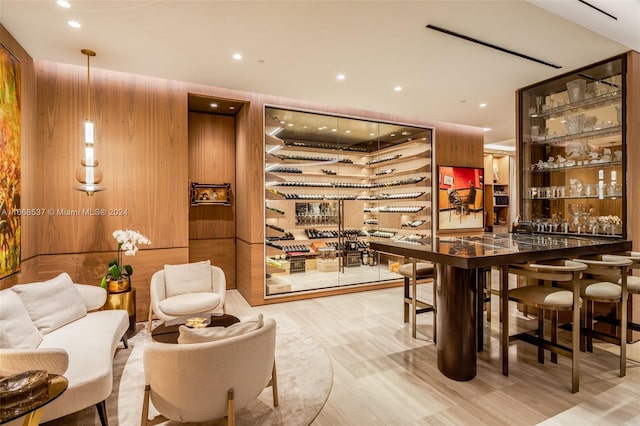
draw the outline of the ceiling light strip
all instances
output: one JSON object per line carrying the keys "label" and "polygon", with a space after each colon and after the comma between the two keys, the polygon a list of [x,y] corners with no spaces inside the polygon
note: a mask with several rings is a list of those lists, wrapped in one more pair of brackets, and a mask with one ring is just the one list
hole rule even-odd
{"label": "ceiling light strip", "polygon": [[615,20],[617,20],[619,19],[615,16],[605,11],[586,1],[582,0],[577,0],[581,3],[596,10],[597,11]]}
{"label": "ceiling light strip", "polygon": [[552,63],[539,59],[517,52],[486,42],[455,32],[442,28],[429,24],[426,28],[443,33],[449,35],[487,47],[506,53],[544,65],[557,69],[563,68],[561,66],[556,64]]}

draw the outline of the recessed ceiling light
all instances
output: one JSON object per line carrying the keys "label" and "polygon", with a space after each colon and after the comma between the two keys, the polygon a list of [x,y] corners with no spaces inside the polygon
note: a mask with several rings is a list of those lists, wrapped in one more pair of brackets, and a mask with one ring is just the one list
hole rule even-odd
{"label": "recessed ceiling light", "polygon": [[373,133],[370,133],[370,136],[375,136],[375,133],[371,132]]}
{"label": "recessed ceiling light", "polygon": [[230,111],[231,110],[235,110],[236,109],[235,106],[229,106]]}
{"label": "recessed ceiling light", "polygon": [[81,24],[76,21],[70,21],[69,20],[68,25],[74,28],[80,28],[81,26]]}
{"label": "recessed ceiling light", "polygon": [[71,7],[70,3],[64,0],[57,0],[58,7],[59,6],[65,8],[69,8]]}
{"label": "recessed ceiling light", "polygon": [[280,121],[280,124],[285,124],[285,121]]}
{"label": "recessed ceiling light", "polygon": [[289,123],[288,126],[288,127],[292,127],[295,125],[293,123]]}
{"label": "recessed ceiling light", "polygon": [[242,55],[239,53],[235,53],[232,55],[233,59],[237,60],[241,60],[242,59]]}
{"label": "recessed ceiling light", "polygon": [[410,135],[410,132],[406,131],[403,131],[402,134],[403,136],[407,136]]}
{"label": "recessed ceiling light", "polygon": [[488,106],[487,105],[486,103],[480,103],[479,106],[480,108],[484,108]]}
{"label": "recessed ceiling light", "polygon": [[389,135],[392,137],[394,137],[397,136],[393,133]]}
{"label": "recessed ceiling light", "polygon": [[344,74],[338,74],[336,78],[339,80],[345,80],[345,78],[346,78]]}
{"label": "recessed ceiling light", "polygon": [[489,128],[486,127],[484,128],[483,129],[484,132],[490,131],[493,129]]}
{"label": "recessed ceiling light", "polygon": [[219,105],[215,103],[211,103],[210,106],[212,108],[217,108],[218,106]]}
{"label": "recessed ceiling light", "polygon": [[350,130],[346,130],[346,131],[344,132],[348,134],[352,132]]}
{"label": "recessed ceiling light", "polygon": [[334,128],[330,131],[335,132],[338,130]]}
{"label": "recessed ceiling light", "polygon": [[401,91],[402,91],[402,87],[400,86],[396,86],[395,88],[394,86],[394,91],[398,92]]}

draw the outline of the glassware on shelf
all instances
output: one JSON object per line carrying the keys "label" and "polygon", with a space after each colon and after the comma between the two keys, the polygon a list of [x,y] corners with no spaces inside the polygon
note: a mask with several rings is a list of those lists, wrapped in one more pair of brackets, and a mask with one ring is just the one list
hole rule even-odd
{"label": "glassware on shelf", "polygon": [[565,124],[566,134],[575,134],[582,133],[584,130],[585,118],[585,114],[579,114],[574,116],[565,117]]}
{"label": "glassware on shelf", "polygon": [[584,99],[585,95],[586,84],[586,80],[582,79],[576,79],[566,83],[568,96],[569,98],[569,102],[572,103],[580,101]]}
{"label": "glassware on shelf", "polygon": [[582,180],[580,179],[570,179],[570,196],[573,197],[580,197],[584,196],[584,185]]}

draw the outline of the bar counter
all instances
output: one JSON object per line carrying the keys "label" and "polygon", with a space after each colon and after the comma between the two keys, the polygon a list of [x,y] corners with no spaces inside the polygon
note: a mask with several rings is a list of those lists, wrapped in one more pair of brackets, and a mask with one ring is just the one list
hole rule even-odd
{"label": "bar counter", "polygon": [[[381,239],[370,242],[370,247],[374,250],[417,260],[433,261],[436,272],[436,333],[437,361],[439,370],[450,379],[462,381],[472,379],[476,376],[477,366],[478,337],[482,328],[477,325],[476,319],[482,308],[481,298],[484,272],[492,267],[499,267],[514,263],[521,263],[539,260],[567,258],[575,258],[582,255],[619,252],[631,249],[632,243],[626,240],[585,236],[573,236],[554,234],[501,234],[486,233],[470,236],[450,236],[408,241],[397,241]],[[503,295],[508,284],[506,268],[502,268],[501,299],[504,307]]]}

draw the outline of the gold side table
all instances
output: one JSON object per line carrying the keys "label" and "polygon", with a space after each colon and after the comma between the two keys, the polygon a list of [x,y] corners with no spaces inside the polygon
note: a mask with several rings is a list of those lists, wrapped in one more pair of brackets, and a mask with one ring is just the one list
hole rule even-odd
{"label": "gold side table", "polygon": [[48,374],[48,392],[47,397],[41,400],[35,401],[31,404],[27,403],[23,404],[17,409],[8,411],[0,411],[0,425],[17,419],[24,416],[23,426],[35,426],[39,425],[42,414],[42,408],[56,399],[67,390],[68,382],[67,378],[61,375]]}
{"label": "gold side table", "polygon": [[129,316],[129,327],[128,332],[130,336],[135,332],[136,316],[135,288],[131,288],[129,291],[118,293],[109,293],[102,309],[105,310],[117,310],[119,309],[127,311]]}

